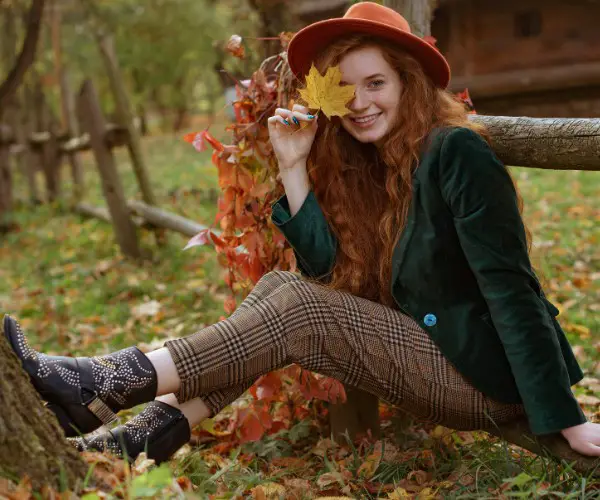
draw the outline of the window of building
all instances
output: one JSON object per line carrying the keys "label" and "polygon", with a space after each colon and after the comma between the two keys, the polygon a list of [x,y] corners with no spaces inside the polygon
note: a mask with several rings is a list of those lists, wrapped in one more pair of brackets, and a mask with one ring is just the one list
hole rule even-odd
{"label": "window of building", "polygon": [[520,12],[515,15],[515,36],[521,38],[528,38],[540,35],[542,30],[542,19],[541,12],[535,10]]}

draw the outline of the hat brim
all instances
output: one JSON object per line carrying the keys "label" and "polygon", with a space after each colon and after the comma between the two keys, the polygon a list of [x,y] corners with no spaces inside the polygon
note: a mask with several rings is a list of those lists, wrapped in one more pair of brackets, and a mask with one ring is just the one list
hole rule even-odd
{"label": "hat brim", "polygon": [[291,40],[288,47],[288,62],[291,70],[297,78],[302,79],[308,74],[312,63],[321,50],[340,37],[346,35],[360,33],[375,35],[393,42],[404,49],[420,62],[425,72],[438,87],[446,88],[450,80],[450,68],[444,56],[433,46],[417,36],[386,24],[375,21],[350,18],[336,18],[316,22],[298,31]]}

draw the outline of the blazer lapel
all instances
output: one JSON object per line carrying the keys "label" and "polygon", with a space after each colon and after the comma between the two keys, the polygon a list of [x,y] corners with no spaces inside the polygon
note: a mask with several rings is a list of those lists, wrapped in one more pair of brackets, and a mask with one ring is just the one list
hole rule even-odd
{"label": "blazer lapel", "polygon": [[412,188],[412,198],[409,207],[406,225],[394,249],[392,261],[392,284],[396,281],[410,241],[415,229],[416,221],[416,207],[418,206],[420,181],[416,178],[416,173],[413,177]]}

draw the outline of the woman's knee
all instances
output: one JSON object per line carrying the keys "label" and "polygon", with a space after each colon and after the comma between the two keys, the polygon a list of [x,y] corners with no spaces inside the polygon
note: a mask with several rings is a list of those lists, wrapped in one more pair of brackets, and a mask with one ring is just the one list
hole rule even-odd
{"label": "woman's knee", "polygon": [[257,283],[257,285],[260,283],[266,283],[274,287],[295,281],[300,280],[300,276],[296,274],[289,271],[275,270],[267,272],[263,275]]}
{"label": "woman's knee", "polygon": [[282,284],[278,289],[278,294],[283,294],[291,300],[295,300],[299,302],[299,304],[311,304],[311,305],[323,303],[325,300],[325,290],[323,286],[317,283],[316,283],[298,278]]}

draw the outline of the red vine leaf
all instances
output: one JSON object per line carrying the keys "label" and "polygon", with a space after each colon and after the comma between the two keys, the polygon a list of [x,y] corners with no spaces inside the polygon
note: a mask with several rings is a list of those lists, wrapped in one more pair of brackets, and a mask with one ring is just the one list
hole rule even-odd
{"label": "red vine leaf", "polygon": [[197,246],[201,246],[206,245],[209,241],[208,233],[210,232],[210,229],[206,229],[201,231],[190,239],[186,245],[183,250],[186,250],[192,247]]}

